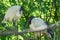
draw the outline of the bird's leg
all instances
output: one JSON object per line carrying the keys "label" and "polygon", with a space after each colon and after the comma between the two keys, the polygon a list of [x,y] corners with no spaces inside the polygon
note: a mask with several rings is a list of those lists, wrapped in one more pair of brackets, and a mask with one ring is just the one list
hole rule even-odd
{"label": "bird's leg", "polygon": [[15,23],[14,21],[13,25],[14,27],[13,31],[14,30],[16,34],[17,32],[16,37],[17,37],[16,40],[18,40],[18,34],[17,36],[18,32],[18,28]]}
{"label": "bird's leg", "polygon": [[34,32],[34,36],[35,40],[41,40],[41,33],[39,32]]}
{"label": "bird's leg", "polygon": [[42,32],[50,38],[52,37],[50,35],[47,31],[46,29],[45,31]]}
{"label": "bird's leg", "polygon": [[38,38],[37,36],[38,40],[41,40],[41,32],[38,32]]}
{"label": "bird's leg", "polygon": [[37,40],[37,34],[38,33],[34,32],[34,40]]}

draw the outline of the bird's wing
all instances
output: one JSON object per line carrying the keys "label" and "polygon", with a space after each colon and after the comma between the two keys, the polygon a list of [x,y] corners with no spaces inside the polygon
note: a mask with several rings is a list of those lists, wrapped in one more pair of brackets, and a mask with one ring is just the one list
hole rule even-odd
{"label": "bird's wing", "polygon": [[30,27],[35,30],[42,30],[47,28],[47,25],[46,24],[42,19],[38,18],[33,18],[31,22],[31,26]]}

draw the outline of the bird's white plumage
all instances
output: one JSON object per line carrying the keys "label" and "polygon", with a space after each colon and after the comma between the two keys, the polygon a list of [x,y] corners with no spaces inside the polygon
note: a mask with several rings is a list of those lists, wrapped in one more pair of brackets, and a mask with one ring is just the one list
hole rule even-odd
{"label": "bird's white plumage", "polygon": [[[48,27],[44,20],[43,20],[40,18],[34,18],[31,20],[31,24],[29,25],[30,27],[30,29],[39,31],[40,30],[44,30],[42,31],[41,32],[42,33],[43,33],[47,35],[47,36],[51,38],[51,34],[47,32]],[[35,36],[36,38],[36,36],[40,37],[40,32],[36,32],[34,32]]]}
{"label": "bird's white plumage", "polygon": [[38,18],[33,18],[30,25],[30,28],[34,30],[42,30],[47,29],[47,25],[46,24],[42,19]]}
{"label": "bird's white plumage", "polygon": [[5,23],[8,19],[11,23],[14,18],[14,20],[18,20],[18,17],[19,19],[22,15],[22,10],[20,13],[19,11],[21,7],[17,5],[10,7],[6,12],[6,13],[2,22],[3,23]]}

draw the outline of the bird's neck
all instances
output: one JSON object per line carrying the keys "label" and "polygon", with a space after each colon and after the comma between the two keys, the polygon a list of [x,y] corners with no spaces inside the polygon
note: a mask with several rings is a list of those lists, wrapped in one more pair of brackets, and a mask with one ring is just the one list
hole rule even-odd
{"label": "bird's neck", "polygon": [[28,24],[31,24],[31,22],[34,17],[31,17],[27,20]]}

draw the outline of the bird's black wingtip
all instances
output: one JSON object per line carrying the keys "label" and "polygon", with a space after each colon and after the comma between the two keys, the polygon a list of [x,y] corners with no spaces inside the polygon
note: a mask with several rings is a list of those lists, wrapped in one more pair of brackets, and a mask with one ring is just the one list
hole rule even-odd
{"label": "bird's black wingtip", "polygon": [[54,33],[51,29],[47,29],[47,31],[51,36],[52,39],[54,37]]}

